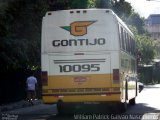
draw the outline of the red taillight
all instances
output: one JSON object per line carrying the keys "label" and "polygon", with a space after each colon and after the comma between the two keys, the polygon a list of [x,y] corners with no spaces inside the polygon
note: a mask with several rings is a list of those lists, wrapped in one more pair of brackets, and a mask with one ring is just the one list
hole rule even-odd
{"label": "red taillight", "polygon": [[50,13],[49,11],[48,15],[52,15],[51,11]]}
{"label": "red taillight", "polygon": [[118,84],[120,80],[120,76],[119,69],[113,69],[113,83]]}
{"label": "red taillight", "polygon": [[47,71],[42,71],[41,78],[42,81],[42,85],[47,85],[48,83],[48,75]]}

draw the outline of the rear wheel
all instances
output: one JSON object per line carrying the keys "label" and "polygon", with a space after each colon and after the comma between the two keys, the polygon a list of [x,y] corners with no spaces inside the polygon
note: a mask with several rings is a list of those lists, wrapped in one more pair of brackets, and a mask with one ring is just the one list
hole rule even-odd
{"label": "rear wheel", "polygon": [[120,108],[120,112],[124,112],[123,113],[127,111],[127,102],[126,101],[123,103],[121,103]]}
{"label": "rear wheel", "polygon": [[131,105],[135,105],[136,103],[136,102],[135,98],[131,98],[133,99],[129,100],[129,104]]}
{"label": "rear wheel", "polygon": [[63,102],[62,101],[58,101],[57,104],[57,108],[59,116],[60,115],[65,114],[64,112],[65,110],[64,109]]}
{"label": "rear wheel", "polygon": [[66,103],[61,100],[60,99],[57,103],[58,116],[59,115],[70,115],[75,113],[74,109],[75,111],[75,105],[70,103]]}

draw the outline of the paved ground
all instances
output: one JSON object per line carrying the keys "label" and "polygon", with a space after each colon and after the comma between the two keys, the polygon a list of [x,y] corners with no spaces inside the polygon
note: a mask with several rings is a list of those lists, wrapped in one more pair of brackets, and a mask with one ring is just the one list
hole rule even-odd
{"label": "paved ground", "polygon": [[25,100],[20,100],[22,101],[19,101],[12,103],[0,106],[0,112],[10,111],[13,110],[27,107],[31,107],[30,106],[42,104],[42,100],[35,100],[33,101],[33,105],[29,102]]}
{"label": "paved ground", "polygon": [[[33,102],[34,105],[33,105],[27,101],[23,100],[10,104],[0,106],[0,111],[1,113],[9,111],[20,110],[20,108],[22,108],[21,110],[22,112],[22,109],[30,109],[32,108],[33,110],[33,107],[39,106],[43,108],[42,111],[44,108],[44,103],[43,105],[42,100],[38,100],[34,101]],[[153,94],[159,92],[156,90],[160,89],[160,84],[156,84],[158,85],[148,85],[144,87],[147,88],[146,90],[144,88],[144,91],[142,91],[142,94],[140,93],[139,99],[147,94],[148,95]],[[159,100],[159,96],[158,96],[154,98],[156,100],[154,101],[153,100],[152,101],[153,97],[150,97],[142,101],[140,101],[140,103],[143,102],[142,103],[146,102],[147,103],[150,103],[147,101],[151,101],[152,105],[151,103],[151,107],[156,108],[157,106],[157,105],[155,101],[157,100]],[[142,106],[141,107],[136,109],[138,113],[143,113],[143,110],[142,110],[144,107],[144,104],[142,109]],[[147,89],[149,90],[148,88],[151,88],[153,92],[145,92]],[[153,111],[153,109],[149,109],[149,106],[148,108],[147,104],[145,106],[146,107],[148,111]],[[128,112],[130,112],[128,113],[132,112],[132,110],[131,108]],[[135,106],[135,107],[139,107],[141,105],[137,106],[139,105]],[[38,108],[37,112],[38,110],[42,110]],[[159,105],[159,101],[158,101],[158,105]],[[159,89],[156,89],[157,87]],[[56,118],[59,119],[61,118]],[[154,87],[155,89],[153,89]],[[46,105],[45,107],[47,107]],[[52,117],[51,119],[53,119]]]}

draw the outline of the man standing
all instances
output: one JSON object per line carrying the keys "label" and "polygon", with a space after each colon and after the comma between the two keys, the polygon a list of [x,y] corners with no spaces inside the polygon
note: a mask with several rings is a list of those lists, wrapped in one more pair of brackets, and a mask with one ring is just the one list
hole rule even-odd
{"label": "man standing", "polygon": [[27,98],[29,102],[32,102],[33,99],[34,101],[36,96],[36,92],[37,80],[35,76],[34,78],[33,72],[27,79],[26,83],[27,87]]}

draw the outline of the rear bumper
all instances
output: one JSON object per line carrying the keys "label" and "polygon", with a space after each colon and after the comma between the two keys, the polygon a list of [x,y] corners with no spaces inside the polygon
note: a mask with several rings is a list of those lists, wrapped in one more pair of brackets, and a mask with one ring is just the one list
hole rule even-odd
{"label": "rear bumper", "polygon": [[50,95],[46,95],[41,98],[43,98],[43,102],[46,103],[57,103],[59,101],[63,101],[65,103],[78,103],[97,102],[101,103],[102,102],[119,102],[121,101],[120,92],[114,92],[116,93],[109,94],[93,95],[67,95],[69,96],[65,95],[58,96]]}

